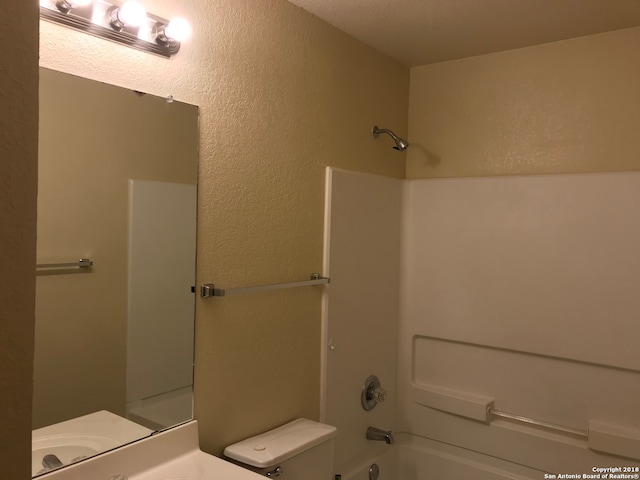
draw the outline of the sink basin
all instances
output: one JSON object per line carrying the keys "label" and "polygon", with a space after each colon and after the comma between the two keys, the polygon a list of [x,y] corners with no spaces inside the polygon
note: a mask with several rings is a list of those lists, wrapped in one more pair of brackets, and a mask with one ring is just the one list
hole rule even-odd
{"label": "sink basin", "polygon": [[83,459],[112,449],[121,445],[122,442],[114,438],[96,435],[80,435],[68,434],[66,435],[56,435],[42,436],[36,439],[32,440],[32,475],[36,475],[40,473],[44,473],[48,469],[43,469],[43,457],[50,454],[54,455],[65,465],[67,465]]}
{"label": "sink basin", "polygon": [[188,422],[81,462],[51,471],[40,478],[42,480],[75,480],[125,478],[129,480],[209,480],[215,479],[226,480],[264,480],[265,477],[220,458],[204,453],[199,449],[197,421],[193,420]]}
{"label": "sink basin", "polygon": [[32,475],[34,476],[51,470],[44,468],[42,460],[45,455],[55,455],[63,465],[67,465],[146,437],[154,431],[106,411],[100,411],[32,431]]}

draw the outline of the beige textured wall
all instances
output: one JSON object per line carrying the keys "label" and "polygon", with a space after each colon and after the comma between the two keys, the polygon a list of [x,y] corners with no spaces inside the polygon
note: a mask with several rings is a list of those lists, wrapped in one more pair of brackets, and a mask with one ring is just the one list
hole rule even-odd
{"label": "beige textured wall", "polygon": [[33,406],[33,428],[38,428],[100,410],[106,410],[125,416],[128,268],[128,178],[192,184],[196,184],[198,145],[198,117],[196,107],[178,102],[167,103],[165,99],[148,95],[140,96],[133,91],[42,68],[40,72],[37,263],[66,262],[86,255],[95,262],[90,274],[39,274],[36,283],[36,323]]}
{"label": "beige textured wall", "polygon": [[640,126],[640,91],[637,87],[640,81],[640,64],[637,60],[640,49],[640,27],[536,46],[411,69],[409,121],[409,140],[411,144],[407,158],[407,178],[445,177],[638,170],[640,166],[640,137],[637,133]]}
{"label": "beige textured wall", "polygon": [[[155,0],[145,2],[150,12],[163,16],[182,14],[193,22],[194,36],[171,61],[151,56],[49,24],[41,23],[41,65],[60,70],[161,95],[168,95],[201,106],[198,284],[211,282],[228,287],[303,279],[322,267],[322,244],[324,167],[328,165],[397,177],[405,175],[404,155],[392,150],[389,141],[371,139],[370,130],[373,123],[407,134],[409,70],[283,0],[200,0],[182,3]],[[320,369],[320,287],[220,299],[198,300],[196,328],[195,415],[200,423],[202,448],[218,454],[224,445],[300,416],[318,418]]]}
{"label": "beige textured wall", "polygon": [[31,438],[30,432],[34,317],[36,224],[37,140],[38,117],[37,64],[38,47],[37,10],[35,2],[11,2],[3,6],[3,14],[0,18],[0,41],[11,48],[4,48],[0,65],[0,207],[0,470],[6,478],[25,479],[30,477]]}

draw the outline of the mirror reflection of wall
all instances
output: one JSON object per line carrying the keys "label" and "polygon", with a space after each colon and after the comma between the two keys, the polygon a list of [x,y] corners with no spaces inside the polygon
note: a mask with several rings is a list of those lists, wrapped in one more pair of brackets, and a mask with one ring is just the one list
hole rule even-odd
{"label": "mirror reflection of wall", "polygon": [[[198,144],[198,107],[40,68],[40,107],[37,264],[75,261],[84,256],[94,261],[92,268],[41,271],[37,273],[33,424],[36,429],[102,410],[140,422],[153,430],[191,419],[194,295],[189,288],[195,284],[195,221]],[[161,409],[170,404],[177,414]],[[179,258],[175,252],[180,244],[183,252]]]}

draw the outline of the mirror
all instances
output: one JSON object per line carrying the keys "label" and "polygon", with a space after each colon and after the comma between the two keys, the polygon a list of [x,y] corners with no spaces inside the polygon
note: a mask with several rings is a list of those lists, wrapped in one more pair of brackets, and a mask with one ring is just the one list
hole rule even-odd
{"label": "mirror", "polygon": [[198,152],[198,107],[42,68],[40,72],[40,110],[36,293],[36,318],[33,413],[33,472],[34,476],[130,442],[192,418],[193,341],[195,296],[190,289],[195,283],[196,195]]}

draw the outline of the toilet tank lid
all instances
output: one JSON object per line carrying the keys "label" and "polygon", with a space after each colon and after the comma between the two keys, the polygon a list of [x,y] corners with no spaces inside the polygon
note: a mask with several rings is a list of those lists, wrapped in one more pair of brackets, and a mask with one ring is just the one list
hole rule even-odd
{"label": "toilet tank lid", "polygon": [[271,467],[292,457],[297,454],[333,438],[337,432],[336,427],[316,422],[304,418],[300,418],[277,428],[229,446],[224,449],[225,456],[240,462],[259,468]]}

